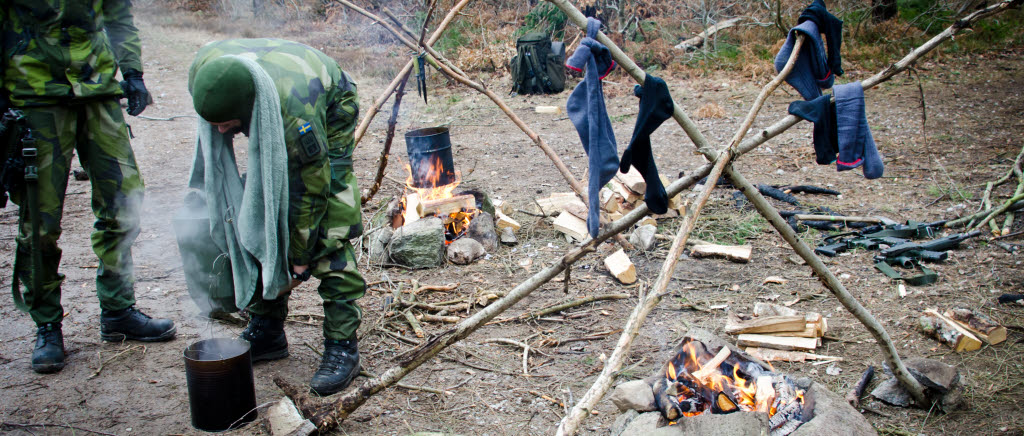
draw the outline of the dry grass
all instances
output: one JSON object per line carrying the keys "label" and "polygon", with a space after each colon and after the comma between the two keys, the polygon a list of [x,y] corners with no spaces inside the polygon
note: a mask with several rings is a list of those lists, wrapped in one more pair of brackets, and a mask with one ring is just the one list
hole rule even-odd
{"label": "dry grass", "polygon": [[721,106],[714,102],[710,102],[705,104],[698,108],[695,114],[697,118],[703,118],[707,119],[712,118],[724,118],[726,114],[725,110]]}

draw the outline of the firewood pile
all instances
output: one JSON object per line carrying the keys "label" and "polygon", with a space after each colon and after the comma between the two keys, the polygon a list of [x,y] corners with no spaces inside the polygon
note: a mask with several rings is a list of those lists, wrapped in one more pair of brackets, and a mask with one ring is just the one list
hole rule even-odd
{"label": "firewood pile", "polygon": [[758,302],[750,316],[730,313],[724,331],[737,337],[737,345],[750,354],[765,361],[802,362],[808,360],[837,361],[839,357],[821,355],[813,353],[822,343],[822,339],[828,331],[827,319],[818,313],[800,313],[791,308],[774,304]]}
{"label": "firewood pile", "polygon": [[937,309],[925,310],[919,320],[919,328],[922,332],[951,347],[957,352],[972,351],[980,349],[983,344],[998,344],[1006,340],[1006,328],[984,314],[973,310],[961,308],[953,308],[940,313]]}

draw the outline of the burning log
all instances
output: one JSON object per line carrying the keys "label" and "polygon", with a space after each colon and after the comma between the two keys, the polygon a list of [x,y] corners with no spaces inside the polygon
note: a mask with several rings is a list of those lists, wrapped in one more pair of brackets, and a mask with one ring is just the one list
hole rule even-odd
{"label": "burning log", "polygon": [[954,309],[946,310],[943,315],[968,330],[984,342],[995,345],[1006,340],[1006,328],[1000,325],[985,314],[967,309],[955,308]]}
{"label": "burning log", "polygon": [[760,376],[756,378],[755,407],[755,411],[765,413],[769,413],[772,405],[776,398],[776,392],[772,383],[773,376]]}
{"label": "burning log", "polygon": [[982,346],[982,342],[968,330],[956,322],[949,319],[940,314],[936,310],[930,309],[925,311],[919,320],[919,327],[925,334],[933,337],[941,342],[946,344],[953,348],[955,352],[972,351],[977,350]]}
{"label": "burning log", "polygon": [[739,410],[737,405],[728,395],[723,392],[719,392],[716,397],[716,401],[712,408],[713,413],[718,413],[725,414],[734,412]]}
{"label": "burning log", "polygon": [[731,350],[727,347],[723,347],[712,359],[702,365],[698,370],[691,373],[694,378],[703,382],[712,374],[719,372],[719,366],[731,355]]}
{"label": "burning log", "polygon": [[402,225],[407,225],[418,220],[421,216],[417,211],[420,204],[420,198],[418,194],[419,193],[411,192],[404,197],[406,202],[403,215],[404,221]]}
{"label": "burning log", "polygon": [[756,334],[739,334],[737,345],[741,347],[757,347],[770,348],[787,351],[814,351],[820,344],[821,338],[784,337]]}
{"label": "burning log", "polygon": [[416,205],[415,210],[420,218],[430,215],[436,215],[442,217],[465,210],[475,209],[475,197],[471,194],[465,194],[442,199],[430,200],[425,200],[420,202]]}

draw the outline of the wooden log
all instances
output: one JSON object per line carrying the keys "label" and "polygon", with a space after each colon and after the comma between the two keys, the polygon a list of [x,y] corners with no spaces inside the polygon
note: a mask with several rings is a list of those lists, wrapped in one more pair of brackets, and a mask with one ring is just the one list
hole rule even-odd
{"label": "wooden log", "polygon": [[820,338],[785,337],[757,334],[740,334],[737,339],[737,345],[741,347],[758,347],[789,351],[814,351],[820,342]]}
{"label": "wooden log", "polygon": [[869,366],[853,389],[847,394],[845,398],[848,403],[855,408],[859,407],[860,399],[871,380],[874,374],[874,366]]}
{"label": "wooden log", "polygon": [[631,166],[627,173],[618,172],[615,177],[619,181],[627,188],[634,193],[643,196],[646,191],[646,182],[641,174],[636,169]]}
{"label": "wooden log", "polygon": [[834,360],[839,361],[843,358],[836,356],[830,356],[811,353],[800,351],[788,351],[758,347],[748,347],[744,349],[750,355],[765,361],[802,362],[808,360]]}
{"label": "wooden log", "polygon": [[440,217],[445,217],[451,214],[465,210],[475,209],[475,197],[471,194],[464,194],[443,199],[429,200],[420,201],[416,208],[419,217],[423,217],[431,215],[436,215]]}
{"label": "wooden log", "polygon": [[776,393],[772,383],[773,376],[758,376],[756,379],[755,404],[755,411],[759,412],[768,413],[776,397]]}
{"label": "wooden log", "polygon": [[804,329],[799,330],[795,331],[773,332],[766,332],[766,334],[783,337],[792,337],[815,338],[823,337],[818,334],[818,330],[816,326],[810,324],[806,324]]}
{"label": "wooden log", "polygon": [[420,202],[419,194],[415,192],[410,192],[405,196],[406,200],[406,205],[403,214],[404,221],[403,225],[407,225],[417,220],[421,217],[417,212]]}
{"label": "wooden log", "polygon": [[534,200],[538,208],[540,213],[546,216],[554,216],[562,211],[565,204],[575,201],[579,201],[576,195],[570,191],[565,193],[555,193],[543,198],[537,198]]}
{"label": "wooden log", "polygon": [[695,257],[723,257],[731,261],[741,263],[746,263],[750,261],[752,253],[752,245],[734,246],[729,246],[714,244],[696,245],[691,248],[691,255]]}
{"label": "wooden log", "polygon": [[585,221],[587,219],[589,210],[586,205],[582,201],[576,200],[577,201],[570,202],[564,205],[563,210],[571,214],[576,217],[581,219]]}
{"label": "wooden log", "polygon": [[804,316],[779,316],[757,317],[747,320],[743,320],[731,313],[725,328],[726,333],[735,335],[745,333],[766,333],[789,332],[801,332],[806,330],[807,324]]}
{"label": "wooden log", "polygon": [[605,186],[608,187],[614,192],[620,195],[624,200],[624,201],[630,205],[634,205],[643,199],[643,195],[632,191],[624,184],[617,179],[614,178]]}
{"label": "wooden log", "polygon": [[997,344],[1005,341],[1007,333],[1006,328],[1000,325],[985,314],[968,309],[960,308],[955,308],[944,311],[943,315],[966,329],[983,341],[990,344]]}
{"label": "wooden log", "polygon": [[695,379],[699,380],[703,383],[708,384],[704,381],[712,374],[719,372],[719,366],[728,358],[731,353],[731,351],[728,346],[723,346],[721,350],[711,359],[703,364],[700,368],[692,373],[691,374]]}
{"label": "wooden log", "polygon": [[635,267],[623,249],[620,249],[604,260],[605,266],[614,277],[624,284],[633,284],[637,279]]}
{"label": "wooden log", "polygon": [[982,342],[968,330],[957,323],[945,317],[932,308],[924,311],[923,315],[919,319],[919,328],[926,334],[953,348],[955,352],[973,351],[978,349],[982,346]]}
{"label": "wooden log", "polygon": [[603,187],[599,192],[600,207],[605,211],[609,213],[620,212],[622,209],[622,197],[607,187]]}
{"label": "wooden log", "polygon": [[562,211],[552,224],[555,229],[571,237],[579,242],[585,241],[589,236],[587,225],[585,220],[579,218],[567,211]]}
{"label": "wooden log", "polygon": [[495,214],[495,225],[497,229],[502,229],[508,227],[515,231],[519,230],[522,226],[517,222],[500,211],[496,209]]}
{"label": "wooden log", "polygon": [[699,47],[703,44],[705,40],[717,32],[724,29],[735,26],[747,17],[734,17],[717,23],[709,27],[701,33],[678,44],[673,48],[690,51]]}

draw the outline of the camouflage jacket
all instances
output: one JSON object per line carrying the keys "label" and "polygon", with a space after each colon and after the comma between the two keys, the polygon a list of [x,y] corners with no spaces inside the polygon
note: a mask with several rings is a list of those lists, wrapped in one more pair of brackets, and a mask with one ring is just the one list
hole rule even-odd
{"label": "camouflage jacket", "polygon": [[340,247],[336,241],[354,238],[362,233],[360,197],[352,169],[353,133],[358,117],[358,98],[355,84],[333,59],[316,49],[294,42],[278,39],[234,39],[210,43],[199,50],[189,72],[189,89],[191,93],[195,73],[206,62],[220,56],[230,54],[251,58],[265,70],[274,82],[280,98],[288,156],[289,184],[289,206],[288,221],[290,229],[289,260],[293,265],[305,265]]}
{"label": "camouflage jacket", "polygon": [[133,70],[142,72],[140,39],[132,18],[130,0],[3,0],[0,4],[0,48],[2,52],[2,86],[12,103],[18,106],[36,106],[62,103],[74,99],[121,96],[122,91],[115,76],[119,67],[123,71]]}

